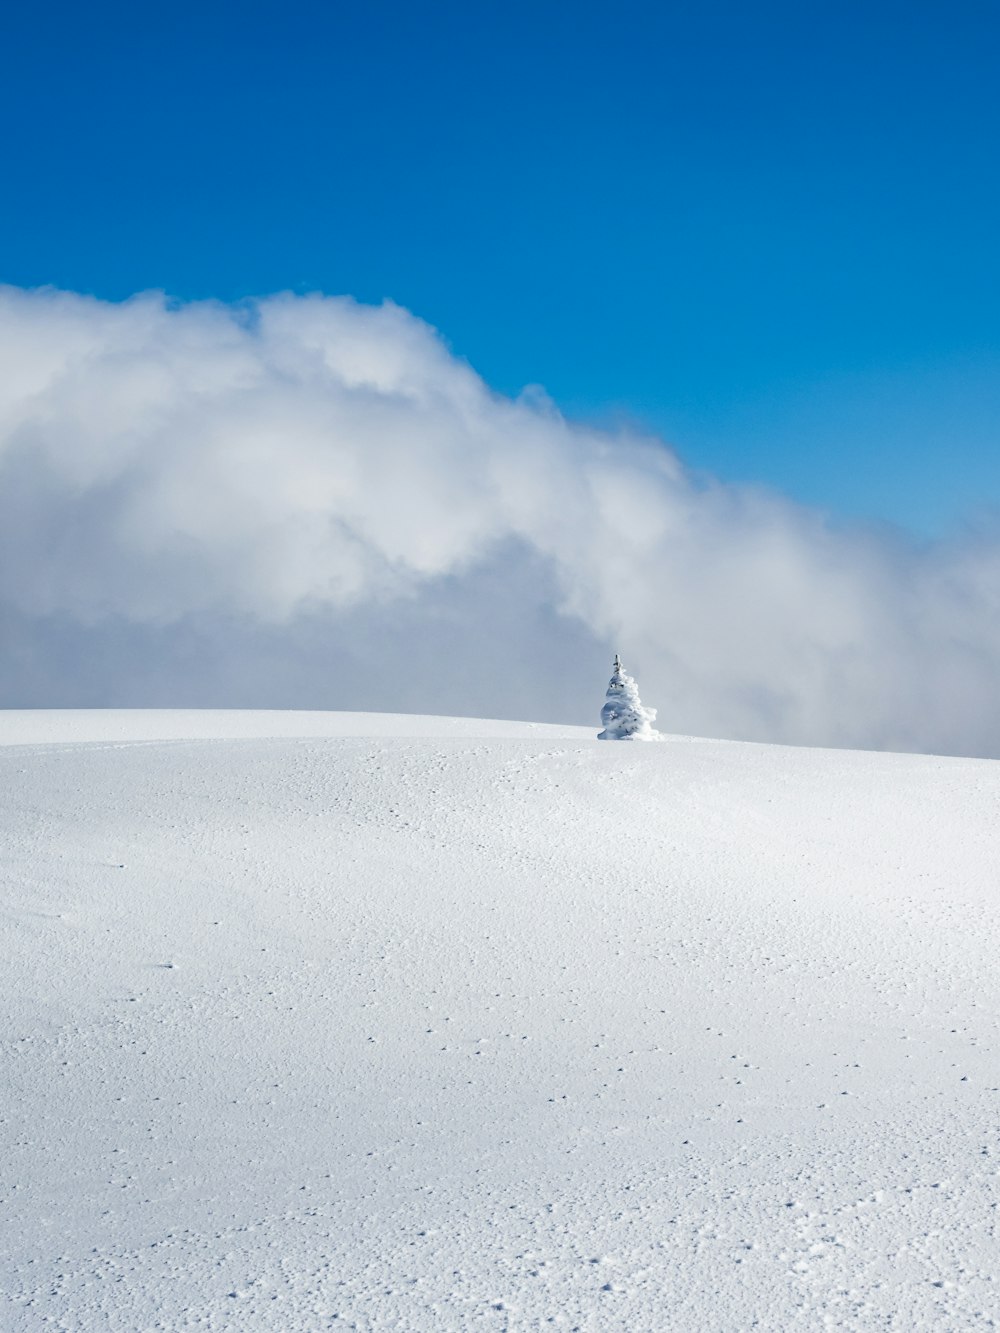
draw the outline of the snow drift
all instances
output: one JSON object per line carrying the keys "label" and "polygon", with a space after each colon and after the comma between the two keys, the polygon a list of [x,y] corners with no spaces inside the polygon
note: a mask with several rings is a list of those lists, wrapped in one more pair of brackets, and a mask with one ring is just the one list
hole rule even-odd
{"label": "snow drift", "polygon": [[6,1329],[138,1330],[501,1329],[972,1328],[987,1325],[996,1306],[998,919],[995,830],[1000,770],[994,763],[666,739],[661,745],[602,745],[579,731],[450,720],[337,717],[280,717],[95,714],[1,718],[0,845],[3,856],[0,995],[5,1051],[0,1228],[0,1323]]}

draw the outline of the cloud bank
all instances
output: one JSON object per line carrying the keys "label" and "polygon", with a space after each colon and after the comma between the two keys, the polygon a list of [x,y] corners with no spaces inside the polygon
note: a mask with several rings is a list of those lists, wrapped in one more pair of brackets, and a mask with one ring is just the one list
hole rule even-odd
{"label": "cloud bank", "polygon": [[425,324],[397,306],[365,307],[345,298],[279,295],[240,306],[172,303],[153,293],[116,305],[67,292],[0,289],[0,704],[7,706],[160,704],[374,708],[536,717],[597,723],[612,651],[619,649],[667,731],[810,743],[1000,755],[1000,541],[994,533],[917,547],[896,534],[832,527],[821,515],[770,492],[694,477],[662,442],[630,432],[607,433],[566,421],[538,391],[512,401],[495,393]]}

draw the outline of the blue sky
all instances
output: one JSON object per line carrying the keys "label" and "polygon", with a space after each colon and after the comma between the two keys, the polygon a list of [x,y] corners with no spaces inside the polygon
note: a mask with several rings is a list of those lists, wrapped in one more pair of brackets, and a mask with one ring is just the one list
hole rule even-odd
{"label": "blue sky", "polygon": [[734,480],[759,480],[847,518],[863,515],[934,535],[969,517],[991,525],[1000,502],[1000,192],[998,180],[1000,13],[994,3],[599,5],[574,3],[385,4],[22,5],[3,20],[4,207],[0,212],[0,279],[21,286],[52,284],[113,299],[153,286],[182,298],[319,290],[376,302],[388,296],[432,323],[492,386],[509,393],[539,382],[568,413],[603,420],[636,419],[661,433],[691,466]]}

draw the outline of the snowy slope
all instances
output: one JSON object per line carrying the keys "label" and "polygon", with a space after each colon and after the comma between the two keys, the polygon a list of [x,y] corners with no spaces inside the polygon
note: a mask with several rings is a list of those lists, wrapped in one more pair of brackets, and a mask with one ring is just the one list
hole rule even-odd
{"label": "snowy slope", "polygon": [[4,1075],[0,1127],[0,1328],[95,1330],[532,1329],[661,1330],[990,1328],[1000,1311],[998,977],[1000,764],[719,743],[599,744],[580,729],[349,714],[0,714],[0,947]]}
{"label": "snowy slope", "polygon": [[118,710],[80,709],[72,710],[0,710],[0,745],[49,743],[190,740],[281,739],[358,736],[419,737],[545,738],[584,739],[593,737],[592,729],[548,724],[387,713],[323,712],[288,710],[130,709]]}

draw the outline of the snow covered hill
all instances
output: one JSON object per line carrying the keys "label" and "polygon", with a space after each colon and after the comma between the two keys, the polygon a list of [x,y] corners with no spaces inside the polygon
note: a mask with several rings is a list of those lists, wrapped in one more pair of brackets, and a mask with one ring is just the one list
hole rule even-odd
{"label": "snow covered hill", "polygon": [[0,1326],[6,1330],[513,1330],[976,1329],[998,1319],[1000,765],[988,762],[665,739],[660,745],[597,744],[594,731],[460,720],[329,714],[0,714],[0,947],[4,1076],[0,1123]]}

